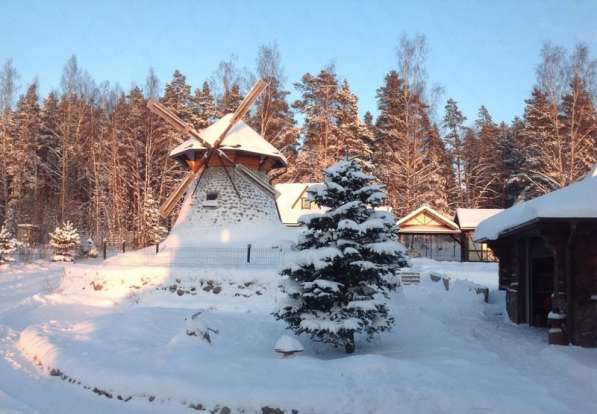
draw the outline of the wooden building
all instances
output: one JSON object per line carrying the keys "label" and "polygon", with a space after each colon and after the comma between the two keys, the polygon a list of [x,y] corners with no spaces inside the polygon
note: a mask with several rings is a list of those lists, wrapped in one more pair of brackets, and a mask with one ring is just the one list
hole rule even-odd
{"label": "wooden building", "polygon": [[405,245],[410,256],[415,257],[426,257],[441,260],[460,260],[461,255],[460,250],[460,230],[457,224],[448,217],[435,210],[428,205],[424,205],[396,221],[399,228],[398,232],[400,241]]}
{"label": "wooden building", "polygon": [[318,206],[307,199],[307,188],[316,183],[282,183],[274,185],[278,195],[276,200],[282,223],[287,226],[292,227],[299,227],[298,221],[301,216],[309,214],[325,212],[327,209]]}
{"label": "wooden building", "polygon": [[39,226],[31,224],[17,224],[17,232],[16,236],[17,240],[27,246],[35,246],[40,244],[42,240],[41,237],[41,231]]}
{"label": "wooden building", "polygon": [[509,318],[516,323],[526,323],[532,326],[549,327],[549,342],[555,344],[571,344],[593,347],[597,346],[597,170],[586,178],[569,186],[510,208],[482,222],[476,231],[475,238],[477,242],[487,243],[499,259],[499,288],[506,291],[506,305]]}
{"label": "wooden building", "polygon": [[472,261],[476,262],[481,261],[497,261],[492,251],[486,243],[479,243],[474,241],[473,235],[478,225],[484,220],[504,210],[503,209],[457,208],[454,218],[454,222],[460,227],[461,262]]}

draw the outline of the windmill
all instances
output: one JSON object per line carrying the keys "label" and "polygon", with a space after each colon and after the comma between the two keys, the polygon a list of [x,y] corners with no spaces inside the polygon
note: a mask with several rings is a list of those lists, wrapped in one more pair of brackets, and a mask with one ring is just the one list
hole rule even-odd
{"label": "windmill", "polygon": [[[287,166],[287,161],[281,153],[242,120],[261,93],[266,89],[267,83],[260,80],[251,89],[234,113],[226,115],[205,129],[198,131],[160,103],[152,99],[148,103],[149,109],[162,118],[180,133],[189,138],[170,151],[169,156],[184,165],[189,172],[172,192],[160,208],[160,214],[164,217],[170,216],[179,201],[186,194],[185,202],[175,226],[197,227],[200,222],[204,228],[227,224],[263,220],[279,223],[280,221],[275,200],[277,193],[267,178],[267,173],[273,169]],[[188,214],[189,209],[199,214]]]}

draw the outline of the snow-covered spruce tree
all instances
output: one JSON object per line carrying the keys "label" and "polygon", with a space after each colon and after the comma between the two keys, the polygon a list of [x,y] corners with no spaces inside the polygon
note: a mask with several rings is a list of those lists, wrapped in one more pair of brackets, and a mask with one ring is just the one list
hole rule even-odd
{"label": "snow-covered spruce tree", "polygon": [[62,261],[69,262],[73,261],[73,254],[75,250],[80,243],[80,237],[76,228],[67,220],[62,227],[57,227],[54,232],[49,234],[50,238],[50,244],[54,251],[54,256],[52,257],[52,261]]}
{"label": "snow-covered spruce tree", "polygon": [[10,234],[6,228],[6,226],[2,226],[0,229],[0,265],[14,261],[13,260],[13,254],[16,250],[17,245],[17,241]]}
{"label": "snow-covered spruce tree", "polygon": [[306,226],[290,259],[280,272],[286,278],[281,287],[288,296],[288,301],[274,314],[276,318],[286,320],[289,329],[298,334],[308,333],[313,340],[344,347],[347,353],[355,352],[355,334],[365,333],[369,340],[376,334],[390,329],[394,322],[386,302],[389,293],[399,285],[397,270],[406,265],[401,244],[396,241],[394,234],[395,219],[392,213],[373,209],[382,205],[385,195],[383,185],[373,183],[374,177],[364,173],[356,160],[343,160],[324,170],[324,183],[312,186],[308,190],[308,198],[320,206],[330,208],[326,213],[304,216],[299,220]]}

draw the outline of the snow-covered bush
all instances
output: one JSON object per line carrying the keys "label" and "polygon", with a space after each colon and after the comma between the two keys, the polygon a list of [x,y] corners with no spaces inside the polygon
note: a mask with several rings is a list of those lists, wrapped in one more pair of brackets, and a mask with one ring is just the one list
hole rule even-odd
{"label": "snow-covered bush", "polygon": [[51,261],[62,261],[69,262],[73,261],[73,257],[74,251],[80,243],[80,237],[76,228],[68,221],[63,224],[63,227],[57,227],[54,232],[49,234],[50,238],[50,245],[54,250],[54,254]]}
{"label": "snow-covered bush", "polygon": [[186,334],[189,336],[196,336],[204,340],[210,344],[212,342],[211,338],[210,333],[218,334],[218,330],[212,329],[207,326],[203,320],[199,317],[202,312],[198,312],[185,319],[186,329]]}
{"label": "snow-covered bush", "polygon": [[15,238],[11,236],[5,226],[0,227],[0,265],[14,261],[13,255],[16,250],[17,242]]}
{"label": "snow-covered bush", "polygon": [[369,340],[376,334],[390,329],[394,322],[386,302],[389,293],[400,284],[396,271],[406,263],[402,254],[404,248],[395,238],[395,219],[392,213],[375,208],[381,206],[385,199],[385,193],[383,185],[373,183],[375,178],[364,173],[356,160],[344,160],[324,170],[324,183],[308,188],[308,199],[320,206],[329,208],[328,212],[303,216],[300,220],[306,227],[287,263],[281,270],[281,275],[286,276],[281,288],[288,296],[288,301],[274,314],[277,319],[283,319],[296,334],[308,333],[313,340],[330,343],[336,346],[344,346],[346,352],[351,353],[355,348],[355,334],[364,333]]}

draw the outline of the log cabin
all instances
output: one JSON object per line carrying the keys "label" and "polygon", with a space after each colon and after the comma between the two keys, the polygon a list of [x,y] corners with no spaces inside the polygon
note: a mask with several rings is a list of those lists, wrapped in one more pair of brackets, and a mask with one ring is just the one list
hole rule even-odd
{"label": "log cabin", "polygon": [[566,187],[509,208],[481,222],[475,233],[475,241],[482,243],[487,243],[499,259],[499,288],[506,291],[506,310],[513,323],[548,328],[548,339],[550,344],[571,344],[589,347],[597,347],[597,168],[587,177]]}

